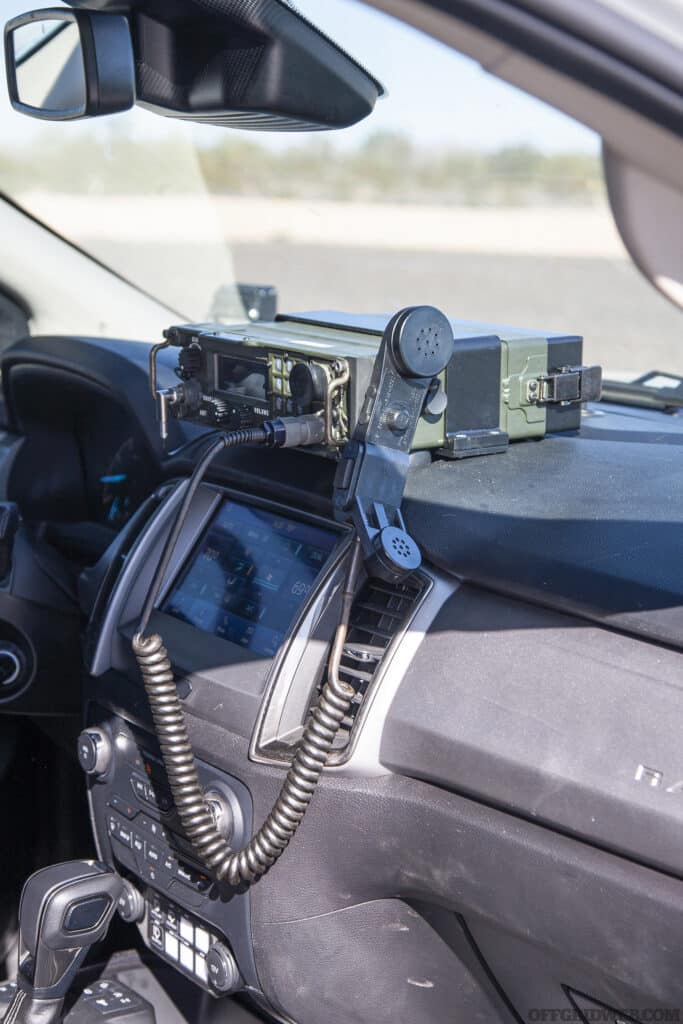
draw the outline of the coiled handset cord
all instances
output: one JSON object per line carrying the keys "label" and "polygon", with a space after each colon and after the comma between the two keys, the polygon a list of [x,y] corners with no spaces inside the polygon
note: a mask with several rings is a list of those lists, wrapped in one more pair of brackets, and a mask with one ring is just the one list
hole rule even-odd
{"label": "coiled handset cord", "polygon": [[178,695],[171,663],[159,633],[146,636],[146,630],[194,496],[210,463],[222,449],[248,444],[268,444],[272,435],[267,426],[225,433],[209,446],[194,469],[164,547],[160,561],[146,599],[132,646],[143,680],[173,799],[184,831],[201,861],[215,878],[236,887],[244,883],[250,884],[267,872],[284,851],[297,830],[311,801],[342,721],[347,715],[356,692],[354,687],[339,678],[340,663],[347,635],[352,604],[362,559],[358,540],[353,541],[342,597],[342,609],[329,660],[327,677],[318,702],[306,724],[280,792],[268,817],[246,846],[235,852],[218,830],[202,789],[182,705]]}

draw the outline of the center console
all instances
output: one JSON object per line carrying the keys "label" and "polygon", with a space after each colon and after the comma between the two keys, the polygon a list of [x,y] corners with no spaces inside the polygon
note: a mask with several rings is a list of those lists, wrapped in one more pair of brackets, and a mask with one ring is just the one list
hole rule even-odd
{"label": "center console", "polygon": [[[79,740],[79,761],[88,778],[91,819],[100,859],[115,868],[126,881],[118,910],[124,919],[137,925],[148,948],[205,991],[217,996],[244,988],[258,990],[251,943],[249,894],[214,882],[196,856],[178,818],[130,643],[147,588],[183,490],[182,484],[168,492],[124,558],[104,611],[88,641],[90,665],[86,727]],[[324,670],[349,542],[348,532],[334,523],[204,484],[197,492],[165,579],[150,628],[162,634],[189,717],[225,726],[225,733],[250,738],[263,697],[275,675],[306,676],[309,699]],[[251,793],[244,781],[215,766],[198,760],[199,777],[216,824],[234,850],[247,844],[255,825]]]}
{"label": "center console", "polygon": [[[200,783],[218,830],[233,850],[242,850],[266,816],[326,675],[331,642],[338,624],[352,531],[333,521],[205,483],[196,492],[161,587],[148,632],[162,635],[194,746]],[[253,890],[218,883],[199,860],[180,823],[152,723],[148,699],[131,646],[140,613],[186,485],[168,485],[133,540],[128,537],[118,565],[102,574],[110,586],[87,636],[86,726],[79,740],[79,761],[87,776],[91,818],[99,858],[124,877],[119,915],[137,926],[146,947],[192,983],[215,997],[242,990],[262,999],[252,943]],[[367,756],[382,731],[372,721],[373,707],[381,718],[425,629],[453,588],[425,568],[395,585],[360,578],[340,670],[358,692],[328,763],[327,772],[373,774],[373,755]]]}
{"label": "center console", "polygon": [[[152,736],[96,704],[90,709],[91,726],[81,736],[81,763],[90,766],[91,746],[103,750],[90,792],[91,814],[101,859],[115,867],[127,882],[120,901],[120,912],[123,919],[138,925],[147,946],[197,984],[218,995],[255,983],[249,934],[249,907],[246,893],[221,893],[206,873],[183,834],[167,784],[158,746]],[[200,763],[200,779],[222,819],[222,827],[232,843],[240,847],[248,840],[252,826],[251,795],[241,781]]]}

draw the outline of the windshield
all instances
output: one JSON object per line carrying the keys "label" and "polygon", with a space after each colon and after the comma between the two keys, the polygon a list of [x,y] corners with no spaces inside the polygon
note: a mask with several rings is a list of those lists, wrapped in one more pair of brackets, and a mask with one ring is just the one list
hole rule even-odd
{"label": "windshield", "polygon": [[[297,135],[260,134],[189,124],[136,109],[115,117],[59,124],[35,121],[12,111],[3,88],[0,100],[0,190],[36,217],[166,305],[170,319],[238,321],[246,316],[236,282],[277,287],[280,310],[340,309],[353,312],[389,312],[409,304],[432,303],[456,318],[585,335],[585,360],[603,364],[610,373],[632,375],[654,369],[683,372],[680,313],[645,281],[630,261],[617,232],[605,196],[598,137],[574,121],[486,73],[478,65],[410,27],[353,0],[298,0],[297,7],[380,78],[389,93],[367,121],[348,131]],[[25,10],[26,3],[0,1],[5,19]]]}

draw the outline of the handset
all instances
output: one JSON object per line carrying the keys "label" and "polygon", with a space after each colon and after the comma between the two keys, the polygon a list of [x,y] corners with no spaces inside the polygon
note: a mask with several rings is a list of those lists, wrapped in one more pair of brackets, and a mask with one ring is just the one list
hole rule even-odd
{"label": "handset", "polygon": [[369,574],[393,582],[399,581],[422,564],[418,546],[406,530],[400,509],[409,467],[410,453],[416,430],[431,385],[445,369],[453,355],[454,339],[450,323],[444,314],[429,305],[405,308],[394,316],[386,327],[353,436],[343,450],[335,479],[334,500],[335,516],[342,521],[352,521],[360,538]]}

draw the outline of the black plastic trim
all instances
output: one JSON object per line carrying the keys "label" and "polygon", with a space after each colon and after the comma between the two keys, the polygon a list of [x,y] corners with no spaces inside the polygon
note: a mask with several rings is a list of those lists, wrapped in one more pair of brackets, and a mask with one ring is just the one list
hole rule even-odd
{"label": "black plastic trim", "polygon": [[522,6],[499,0],[422,0],[425,4],[472,26],[526,54],[541,63],[610,97],[679,136],[683,136],[683,99],[669,87],[603,49],[531,13]]}

